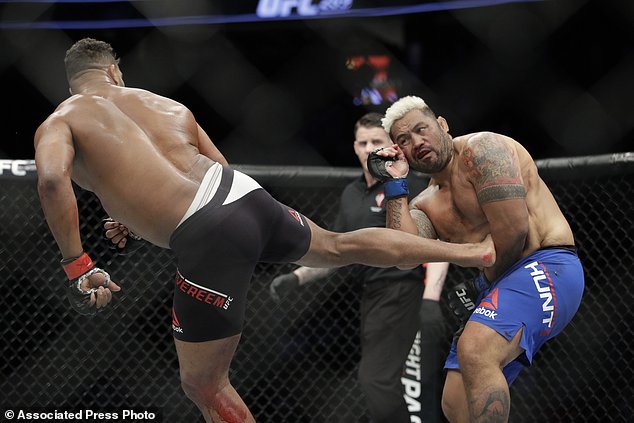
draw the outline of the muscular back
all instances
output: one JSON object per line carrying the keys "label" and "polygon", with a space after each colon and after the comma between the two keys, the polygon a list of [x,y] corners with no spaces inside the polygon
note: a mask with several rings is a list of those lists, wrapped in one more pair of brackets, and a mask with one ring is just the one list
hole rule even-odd
{"label": "muscular back", "polygon": [[[526,207],[528,219],[528,228],[524,244],[521,249],[521,255],[525,256],[540,248],[555,245],[569,245],[574,243],[572,232],[550,191],[538,174],[536,166],[529,154],[521,145],[510,138],[497,134],[479,133],[458,137],[453,140],[454,155],[445,174],[434,176],[430,182],[430,186],[413,201],[411,207],[422,211],[429,217],[440,239],[455,242],[472,242],[480,240],[491,231],[491,216],[487,216],[481,203],[485,195],[478,196],[484,185],[502,187],[506,184],[518,183],[524,186],[526,199],[492,200],[487,207],[489,211],[501,207],[505,201],[516,207]],[[478,177],[487,173],[490,178],[479,186]],[[512,229],[514,222],[509,218],[508,226]],[[473,159],[474,154],[481,157]],[[516,178],[517,182],[509,181]],[[503,212],[500,219],[504,219]]]}
{"label": "muscular back", "polygon": [[58,138],[68,131],[67,141],[74,152],[71,178],[80,186],[95,193],[108,214],[151,242],[164,247],[168,245],[169,237],[192,200],[206,170],[213,164],[212,160],[200,153],[199,142],[200,130],[191,112],[179,103],[143,90],[113,86],[99,91],[99,95],[80,94],[72,97],[60,105],[38,131],[35,143],[59,142]]}

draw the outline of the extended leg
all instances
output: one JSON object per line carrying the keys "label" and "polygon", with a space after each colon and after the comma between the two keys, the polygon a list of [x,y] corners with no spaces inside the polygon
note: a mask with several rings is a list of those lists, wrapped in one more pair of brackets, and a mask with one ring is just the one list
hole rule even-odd
{"label": "extended leg", "polygon": [[197,343],[185,342],[174,339],[179,361],[182,388],[188,397],[195,403],[202,413],[207,423],[255,423],[254,418],[236,391],[231,385],[228,376],[229,366],[241,335],[237,335],[229,338]]}
{"label": "extended leg", "polygon": [[485,242],[477,244],[457,244],[422,238],[414,235],[399,231],[385,228],[367,228],[345,233],[336,233],[325,230],[308,220],[311,227],[311,242],[309,252],[296,263],[311,267],[337,267],[355,263],[378,267],[409,266],[429,262],[450,262],[467,267],[486,267],[492,265],[495,260],[495,249],[489,236]]}

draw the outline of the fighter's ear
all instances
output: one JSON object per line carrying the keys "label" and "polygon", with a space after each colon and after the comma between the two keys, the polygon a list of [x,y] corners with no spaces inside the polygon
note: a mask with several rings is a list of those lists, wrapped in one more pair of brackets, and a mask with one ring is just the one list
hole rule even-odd
{"label": "fighter's ear", "polygon": [[117,64],[112,64],[108,66],[107,71],[108,74],[115,84],[119,86],[124,86],[124,83],[122,78],[122,74]]}
{"label": "fighter's ear", "polygon": [[437,121],[440,126],[445,132],[449,132],[449,128],[448,123],[444,117],[440,116],[438,116],[437,119]]}

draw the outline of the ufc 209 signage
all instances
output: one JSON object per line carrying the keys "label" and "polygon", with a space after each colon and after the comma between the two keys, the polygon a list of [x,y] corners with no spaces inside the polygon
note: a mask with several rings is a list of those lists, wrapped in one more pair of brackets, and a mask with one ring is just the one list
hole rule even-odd
{"label": "ufc 209 signage", "polygon": [[14,160],[0,159],[0,178],[6,178],[34,176],[36,173],[35,160]]}
{"label": "ufc 209 signage", "polygon": [[259,0],[256,11],[258,18],[272,18],[287,17],[293,15],[297,15],[306,17],[348,10],[352,7],[353,0],[321,0],[315,3],[311,0]]}

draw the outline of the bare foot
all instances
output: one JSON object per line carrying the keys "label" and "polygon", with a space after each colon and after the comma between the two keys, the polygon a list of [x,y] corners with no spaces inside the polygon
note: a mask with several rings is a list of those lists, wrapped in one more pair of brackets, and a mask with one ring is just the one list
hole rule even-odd
{"label": "bare foot", "polygon": [[483,248],[483,252],[481,256],[482,262],[478,267],[490,267],[494,265],[496,260],[496,253],[494,244],[492,238],[489,233],[486,238],[478,245]]}
{"label": "bare foot", "polygon": [[478,243],[470,243],[462,244],[465,248],[465,255],[463,259],[455,262],[458,265],[464,267],[474,267],[482,269],[482,268],[491,267],[495,262],[496,258],[496,254],[491,235],[487,235],[487,237],[482,241]]}

